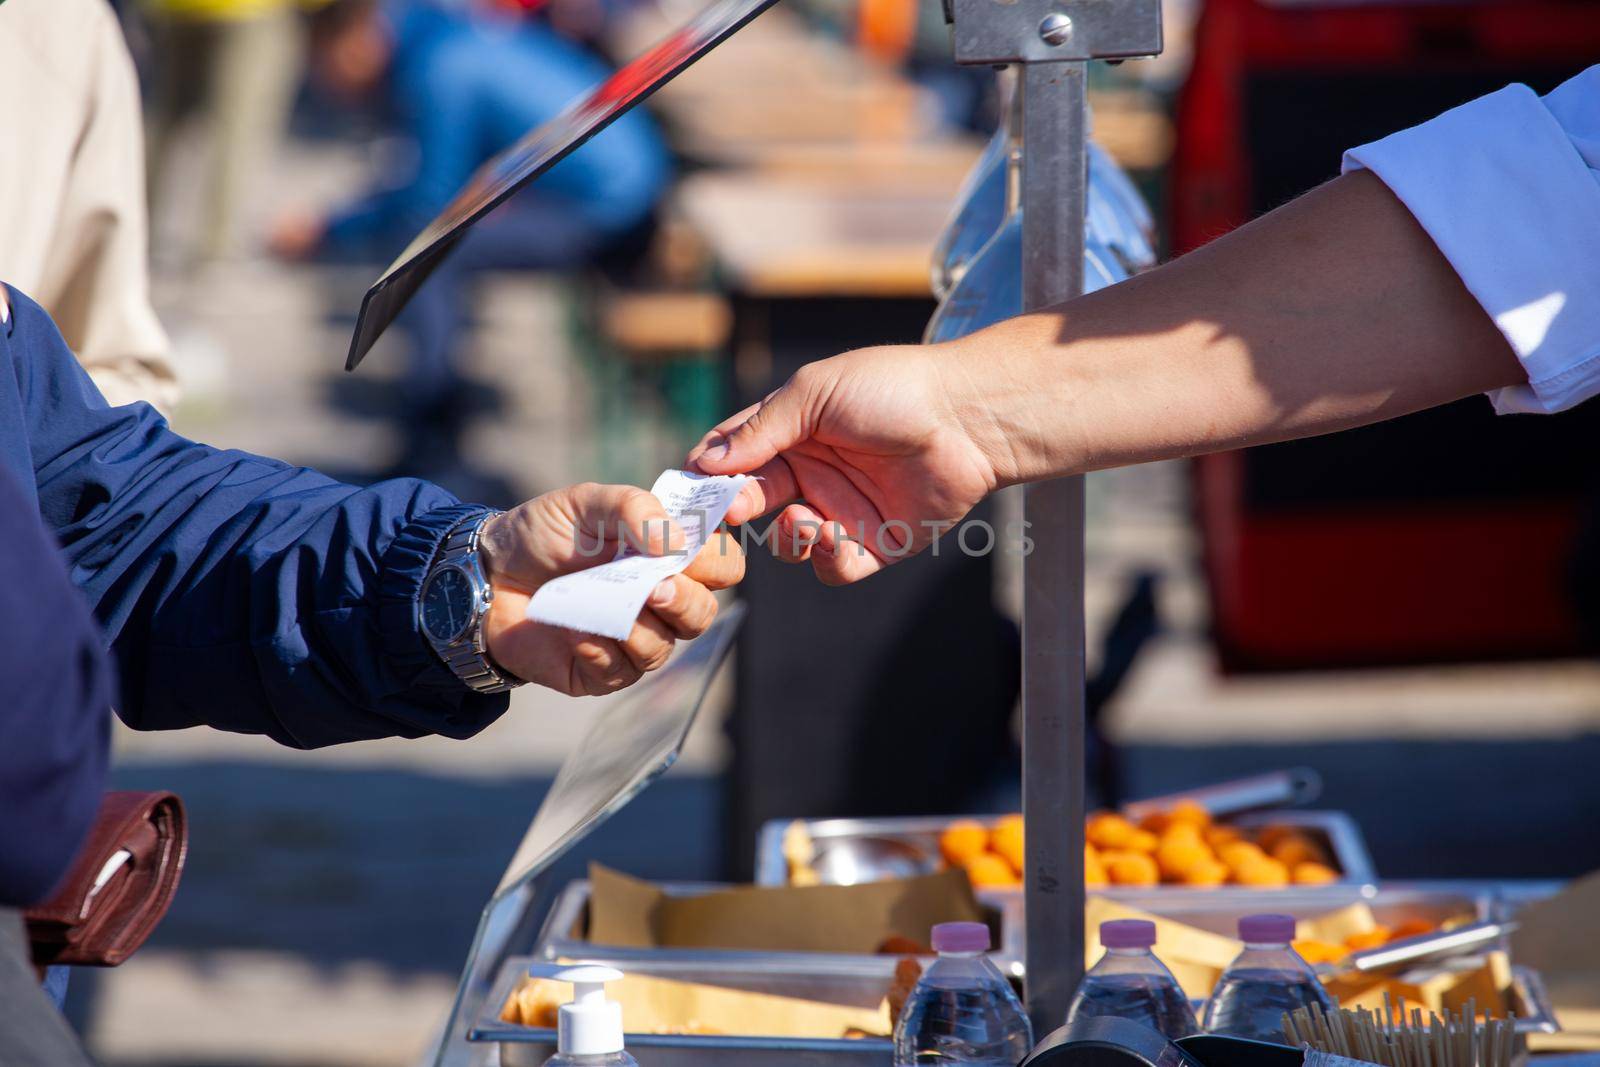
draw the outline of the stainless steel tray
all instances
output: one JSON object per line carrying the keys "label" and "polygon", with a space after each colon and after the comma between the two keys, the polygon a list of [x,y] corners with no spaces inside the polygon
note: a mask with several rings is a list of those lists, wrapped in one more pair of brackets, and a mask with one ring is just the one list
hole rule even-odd
{"label": "stainless steel tray", "polygon": [[[583,937],[590,887],[586,880],[573,881],[562,891],[546,918],[533,953],[540,960],[579,959],[614,962],[626,972],[638,962],[692,966],[729,973],[743,973],[752,968],[774,973],[814,973],[819,967],[826,972],[882,976],[891,975],[898,957],[891,955],[865,955],[805,952],[760,952],[741,950],[634,948],[593,944]],[[1015,894],[1009,900],[985,901],[999,927],[998,947],[989,955],[1004,972],[1019,978],[1024,945],[1021,897]],[[660,888],[670,895],[697,895],[727,887],[700,883],[661,883]]]}
{"label": "stainless steel tray", "polygon": [[[726,1059],[746,1067],[887,1067],[892,1061],[892,1042],[885,1038],[838,1039],[792,1038],[731,1035],[667,1035],[629,1032],[626,1047],[648,1067],[700,1067]],[[890,975],[879,968],[863,968],[858,962],[871,957],[813,958],[796,965],[778,958],[744,960],[732,971],[722,964],[660,959],[632,959],[625,965],[628,972],[772,994],[812,998],[865,1007],[876,1006],[888,991]],[[556,1031],[507,1023],[498,1018],[503,1005],[534,957],[514,957],[506,960],[476,1023],[467,1035],[469,1041],[498,1043],[502,1067],[537,1067],[555,1053]]]}
{"label": "stainless steel tray", "polygon": [[[1315,917],[1355,903],[1367,903],[1378,922],[1391,926],[1414,918],[1436,923],[1465,913],[1481,920],[1506,921],[1523,905],[1553,894],[1562,884],[1553,882],[1426,881],[1362,886],[1334,885],[1271,891],[1270,909],[1300,918]],[[1225,887],[1213,890],[1184,893],[1163,889],[1113,891],[1105,894],[1130,907],[1231,937],[1239,918],[1263,908],[1262,890],[1239,887]],[[1556,1033],[1560,1028],[1538,972],[1513,964],[1512,998],[1518,1032]]]}
{"label": "stainless steel tray", "polygon": [[[937,836],[955,817],[904,817],[898,818],[801,820],[818,848],[817,867],[825,883],[840,884],[869,879],[874,870],[887,870],[898,876],[929,873],[941,867]],[[1231,816],[1223,821],[1244,828],[1278,824],[1300,828],[1329,851],[1341,873],[1340,884],[1361,885],[1376,881],[1376,873],[1364,839],[1355,821],[1343,811],[1276,810]],[[759,833],[755,880],[761,885],[785,885],[789,875],[782,847],[783,832],[796,820],[769,820]],[[1165,885],[1145,892],[1191,896],[1215,891]],[[1020,889],[990,889],[979,895],[984,898],[1021,895]],[[1282,890],[1246,890],[1253,894],[1297,892],[1299,887]],[[974,816],[983,825],[994,825],[999,816]],[[845,859],[836,863],[826,859],[832,849]],[[1112,896],[1126,891],[1112,889]],[[850,877],[853,870],[862,877]]]}

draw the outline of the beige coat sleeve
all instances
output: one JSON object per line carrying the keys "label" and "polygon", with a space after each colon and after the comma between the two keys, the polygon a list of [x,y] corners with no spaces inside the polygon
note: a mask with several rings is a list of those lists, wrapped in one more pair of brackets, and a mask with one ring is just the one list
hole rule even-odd
{"label": "beige coat sleeve", "polygon": [[143,399],[168,412],[178,399],[178,383],[169,358],[169,341],[150,303],[143,131],[136,74],[120,28],[108,6],[95,0],[96,14],[86,21],[91,35],[79,45],[88,53],[86,109],[61,192],[59,213],[34,296],[50,312],[70,346],[112,405]]}

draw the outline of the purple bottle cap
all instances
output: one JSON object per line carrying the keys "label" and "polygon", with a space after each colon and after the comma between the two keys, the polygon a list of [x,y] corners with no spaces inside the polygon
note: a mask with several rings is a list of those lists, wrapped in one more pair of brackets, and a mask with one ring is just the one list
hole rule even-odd
{"label": "purple bottle cap", "polygon": [[978,953],[987,951],[990,947],[990,930],[983,922],[947,922],[933,926],[931,933],[932,948],[939,953]]}
{"label": "purple bottle cap", "polygon": [[1296,921],[1292,916],[1277,914],[1259,914],[1242,917],[1238,924],[1238,935],[1243,942],[1254,944],[1287,944],[1293,940],[1296,932]]}
{"label": "purple bottle cap", "polygon": [[1148,920],[1124,919],[1103,922],[1100,927],[1100,939],[1103,946],[1108,949],[1148,949],[1156,943],[1156,928],[1154,923]]}

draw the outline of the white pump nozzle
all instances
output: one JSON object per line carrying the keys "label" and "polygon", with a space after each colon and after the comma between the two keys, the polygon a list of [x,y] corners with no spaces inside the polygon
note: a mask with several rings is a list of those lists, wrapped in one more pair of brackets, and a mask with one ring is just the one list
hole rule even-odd
{"label": "white pump nozzle", "polygon": [[558,1014],[558,1048],[561,1054],[578,1056],[604,1055],[624,1050],[624,1038],[621,1005],[605,997],[605,983],[623,979],[622,973],[610,967],[594,965],[582,965],[562,968],[550,974],[539,968],[540,976],[572,984],[574,988],[574,1000],[560,1006]]}

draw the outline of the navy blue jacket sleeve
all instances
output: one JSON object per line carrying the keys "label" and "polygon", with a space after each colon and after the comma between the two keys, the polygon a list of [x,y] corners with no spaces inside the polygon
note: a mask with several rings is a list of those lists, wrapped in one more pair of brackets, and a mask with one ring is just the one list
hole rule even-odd
{"label": "navy blue jacket sleeve", "polygon": [[108,408],[38,305],[18,296],[11,349],[35,472],[40,511],[63,545],[74,582],[86,593],[110,639],[121,674],[120,716],[134,728],[161,729],[207,724],[232,731],[267,734],[285,745],[307,748],[378,736],[473,735],[505,710],[507,697],[474,695],[455,679],[426,645],[416,621],[415,598],[429,561],[449,527],[482,508],[463,504],[425,481],[395,480],[360,489],[272,459],[207,447],[179,436],[146,404]]}
{"label": "navy blue jacket sleeve", "polygon": [[73,588],[60,553],[40,524],[28,495],[9,472],[0,468],[0,637],[0,679],[5,679],[5,698],[0,700],[0,906],[22,907],[42,901],[66,872],[95,815],[104,786],[110,709],[114,698],[114,675],[97,626],[80,592]]}

